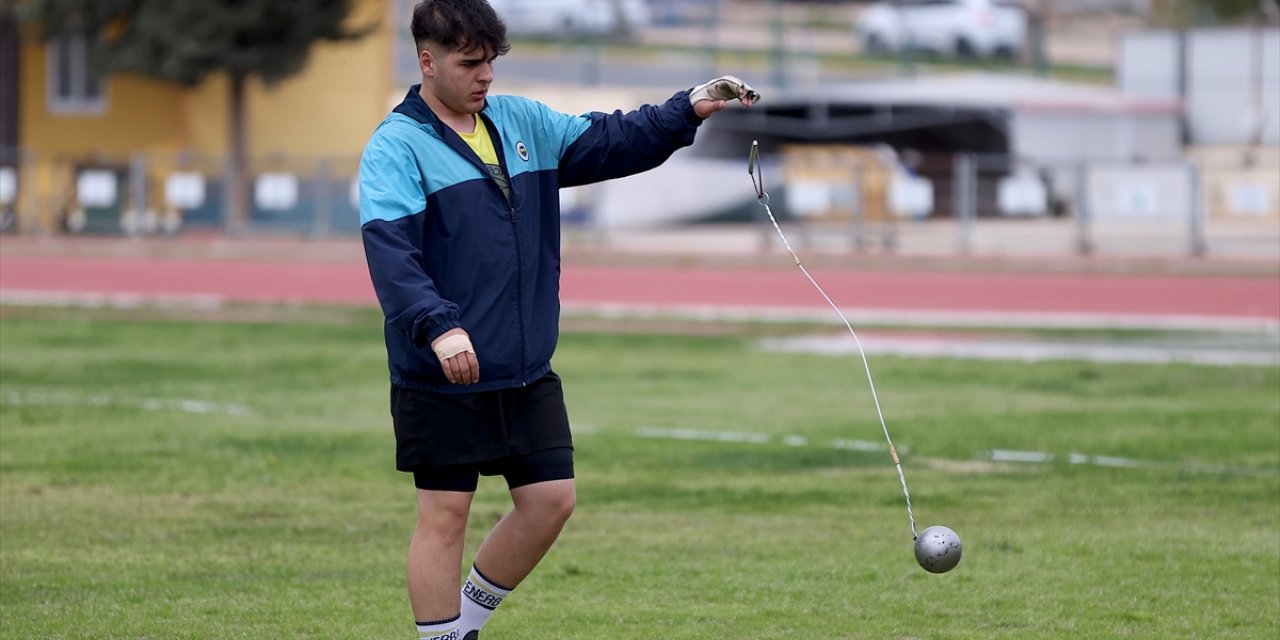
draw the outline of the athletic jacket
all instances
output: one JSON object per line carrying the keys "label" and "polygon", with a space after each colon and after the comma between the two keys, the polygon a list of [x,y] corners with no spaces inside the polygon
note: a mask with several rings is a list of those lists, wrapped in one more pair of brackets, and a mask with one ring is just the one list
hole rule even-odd
{"label": "athletic jacket", "polygon": [[[362,237],[371,278],[386,321],[384,329],[391,381],[399,386],[437,392],[474,392],[525,385],[548,372],[559,333],[560,228],[559,189],[633,174],[657,167],[677,149],[691,144],[701,120],[694,113],[686,92],[678,93],[661,106],[646,105],[634,112],[575,116],[559,113],[536,101],[512,96],[490,96],[481,115],[511,185],[509,201],[479,158],[454,131],[440,121],[419,96],[417,84],[376,129],[364,150],[358,174]],[[455,326],[468,332],[479,361],[480,382],[470,385],[449,385],[429,344]]]}

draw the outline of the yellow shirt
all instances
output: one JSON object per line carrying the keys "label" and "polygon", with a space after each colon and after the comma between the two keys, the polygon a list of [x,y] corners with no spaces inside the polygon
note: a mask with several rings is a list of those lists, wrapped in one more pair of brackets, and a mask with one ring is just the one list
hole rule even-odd
{"label": "yellow shirt", "polygon": [[458,132],[460,136],[477,155],[486,166],[491,176],[496,181],[506,197],[510,199],[510,187],[509,182],[500,165],[497,153],[487,127],[476,113],[474,131],[470,133]]}

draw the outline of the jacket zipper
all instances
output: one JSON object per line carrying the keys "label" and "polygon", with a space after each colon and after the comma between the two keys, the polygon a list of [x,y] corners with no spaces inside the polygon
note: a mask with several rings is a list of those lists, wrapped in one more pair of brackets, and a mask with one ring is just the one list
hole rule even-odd
{"label": "jacket zipper", "polygon": [[514,206],[508,202],[508,208],[515,244],[517,264],[517,312],[520,335],[520,366],[519,373],[521,386],[526,386],[527,382],[524,378],[527,367],[526,362],[526,353],[527,349],[526,338],[526,329],[524,321],[523,296],[523,264],[517,220],[517,216]]}
{"label": "jacket zipper", "polygon": [[[527,386],[528,382],[524,378],[527,367],[527,341],[523,303],[523,265],[518,228],[518,216],[513,202],[515,186],[510,177],[502,148],[501,137],[494,127],[491,131],[491,140],[501,168],[507,180],[508,192],[504,192],[494,176],[488,175],[489,180],[493,186],[506,201],[516,250],[517,268],[517,311],[519,327],[520,349],[520,366],[518,374],[521,386]],[[489,171],[480,160],[459,137],[455,150],[465,158],[470,158],[486,175]],[[477,126],[487,126],[487,117],[482,114]]]}
{"label": "jacket zipper", "polygon": [[[524,377],[527,369],[527,335],[524,319],[523,292],[523,263],[517,213],[514,205],[515,185],[510,176],[502,149],[502,140],[495,127],[491,131],[491,140],[499,162],[499,166],[507,182],[507,192],[503,191],[496,178],[491,175],[490,180],[506,201],[516,251],[517,303],[517,310],[519,333],[520,364],[518,373],[520,386],[527,386],[528,382]],[[482,114],[477,126],[487,126],[487,117]]]}

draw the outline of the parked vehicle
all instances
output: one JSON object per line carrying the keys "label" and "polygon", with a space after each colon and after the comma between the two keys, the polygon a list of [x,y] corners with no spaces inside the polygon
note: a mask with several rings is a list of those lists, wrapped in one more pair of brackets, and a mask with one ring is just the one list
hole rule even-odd
{"label": "parked vehicle", "polygon": [[884,53],[907,49],[927,51],[947,56],[1017,57],[1023,49],[1027,35],[1027,12],[1019,3],[1007,0],[897,0],[875,3],[864,10],[857,19],[855,30],[866,51]]}
{"label": "parked vehicle", "polygon": [[503,19],[512,35],[548,37],[572,37],[588,35],[631,35],[649,26],[651,19],[648,6],[644,0],[490,0],[490,3]]}

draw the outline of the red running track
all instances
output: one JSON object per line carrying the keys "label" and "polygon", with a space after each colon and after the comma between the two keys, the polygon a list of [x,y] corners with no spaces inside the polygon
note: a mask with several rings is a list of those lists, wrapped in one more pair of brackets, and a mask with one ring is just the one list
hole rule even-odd
{"label": "red running track", "polygon": [[[812,274],[842,309],[901,312],[1185,316],[1273,321],[1280,319],[1280,277],[1087,274],[1035,274],[816,270]],[[0,257],[0,290],[6,297],[127,295],[159,299],[210,298],[230,302],[282,302],[357,305],[376,305],[365,264],[346,262],[327,262],[17,257]],[[566,306],[627,305],[660,308],[717,307],[814,310],[828,306],[798,270],[692,267],[637,267],[567,266],[563,271],[562,300]]]}

